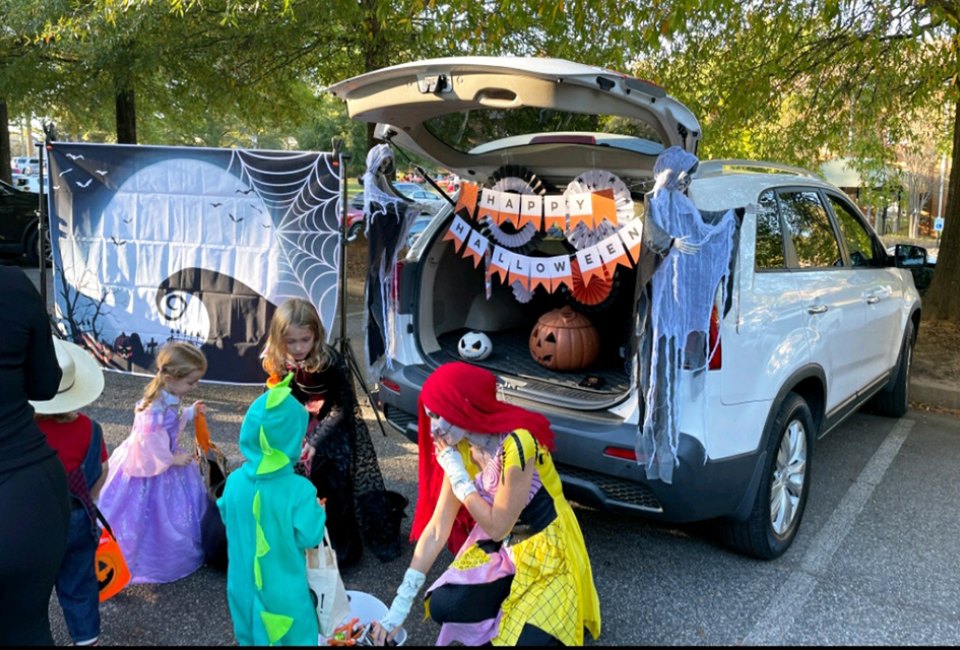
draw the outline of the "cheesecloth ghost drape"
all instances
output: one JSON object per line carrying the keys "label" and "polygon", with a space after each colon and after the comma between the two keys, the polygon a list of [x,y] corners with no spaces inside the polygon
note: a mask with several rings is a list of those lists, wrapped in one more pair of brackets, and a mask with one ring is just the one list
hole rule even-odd
{"label": "cheesecloth ghost drape", "polygon": [[363,176],[364,200],[364,211],[367,220],[366,231],[368,242],[368,270],[365,289],[365,299],[368,315],[365,325],[365,335],[369,377],[378,377],[384,366],[391,368],[394,344],[393,337],[393,322],[396,312],[396,300],[393,289],[396,280],[395,273],[398,252],[403,247],[411,222],[410,202],[394,194],[385,174],[394,175],[393,154],[388,144],[379,144],[369,150],[366,161],[366,170]]}
{"label": "cheesecloth ghost drape", "polygon": [[[645,459],[646,477],[672,483],[679,440],[679,399],[683,381],[691,381],[689,394],[696,395],[702,390],[706,365],[712,351],[704,351],[716,291],[725,292],[735,224],[733,212],[729,211],[715,224],[706,223],[685,193],[692,172],[698,163],[697,157],[679,147],[671,147],[660,154],[654,166],[655,186],[649,196],[645,230],[648,243],[656,248],[669,246],[664,259],[651,279],[651,311],[652,333],[651,357],[645,384],[645,409],[643,425],[637,441],[638,459]],[[719,304],[726,302],[724,294]]]}

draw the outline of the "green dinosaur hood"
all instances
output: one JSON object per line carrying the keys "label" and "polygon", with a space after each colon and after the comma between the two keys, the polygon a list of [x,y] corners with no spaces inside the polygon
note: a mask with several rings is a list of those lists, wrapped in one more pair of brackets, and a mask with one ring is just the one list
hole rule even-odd
{"label": "green dinosaur hood", "polygon": [[249,462],[249,470],[259,476],[270,474],[283,470],[292,471],[293,465],[300,457],[303,437],[307,427],[308,412],[291,394],[289,384],[293,377],[292,372],[281,382],[256,399],[248,409],[241,426],[239,444],[241,452]]}

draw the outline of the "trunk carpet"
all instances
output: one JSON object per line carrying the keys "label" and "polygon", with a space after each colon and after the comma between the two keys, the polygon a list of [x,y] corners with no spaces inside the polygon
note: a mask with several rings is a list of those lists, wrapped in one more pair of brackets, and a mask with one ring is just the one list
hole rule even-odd
{"label": "trunk carpet", "polygon": [[[528,378],[598,395],[615,395],[624,393],[629,389],[630,381],[623,367],[624,361],[618,358],[609,359],[602,356],[590,367],[583,370],[561,372],[548,369],[538,364],[530,354],[529,345],[530,330],[520,328],[487,334],[492,342],[492,354],[482,361],[470,361],[475,365],[481,366],[495,373]],[[449,359],[440,360],[441,352],[433,356],[436,361],[462,360],[457,350],[459,339],[469,330],[461,329],[441,335],[438,339],[444,353]],[[593,388],[580,384],[591,376],[601,378],[597,386]]]}

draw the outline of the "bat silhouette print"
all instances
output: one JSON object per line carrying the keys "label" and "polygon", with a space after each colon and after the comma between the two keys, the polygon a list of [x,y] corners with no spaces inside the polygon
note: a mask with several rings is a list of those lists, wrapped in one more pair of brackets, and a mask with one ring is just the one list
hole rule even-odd
{"label": "bat silhouette print", "polygon": [[104,176],[108,174],[109,172],[106,170],[96,170],[96,173],[101,176]]}
{"label": "bat silhouette print", "polygon": [[59,173],[60,178],[61,177],[66,174],[74,170],[72,169],[74,168],[69,168]]}
{"label": "bat silhouette print", "polygon": [[67,153],[66,156],[72,160],[76,161],[77,160],[84,159],[84,156],[81,154],[73,154]]}
{"label": "bat silhouette print", "polygon": [[123,222],[128,224],[132,222],[132,217],[128,217],[130,218],[122,218],[122,220]]}
{"label": "bat silhouette print", "polygon": [[243,220],[243,217],[235,217],[232,213],[228,213],[228,215],[232,221],[236,222],[237,223]]}
{"label": "bat silhouette print", "polygon": [[239,189],[235,190],[235,193],[239,193],[242,194],[247,195],[254,191],[252,188],[250,189],[245,190],[241,190]]}
{"label": "bat silhouette print", "polygon": [[82,182],[76,181],[77,186],[82,188],[86,188],[91,184],[93,179],[92,178],[85,181],[87,182]]}
{"label": "bat silhouette print", "polygon": [[117,240],[115,236],[110,236],[110,240],[114,245],[119,246],[125,245],[128,242],[125,240]]}
{"label": "bat silhouette print", "polygon": [[220,206],[223,205],[221,202],[214,202],[210,204],[212,205],[211,206],[215,208]]}

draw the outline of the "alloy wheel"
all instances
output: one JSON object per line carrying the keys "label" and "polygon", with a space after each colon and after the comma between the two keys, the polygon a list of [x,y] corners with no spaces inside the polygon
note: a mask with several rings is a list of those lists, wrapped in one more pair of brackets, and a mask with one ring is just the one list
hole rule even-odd
{"label": "alloy wheel", "polygon": [[797,517],[805,483],[807,460],[807,445],[805,428],[802,421],[792,419],[784,432],[777,454],[770,490],[770,521],[774,534],[781,538],[786,536]]}

